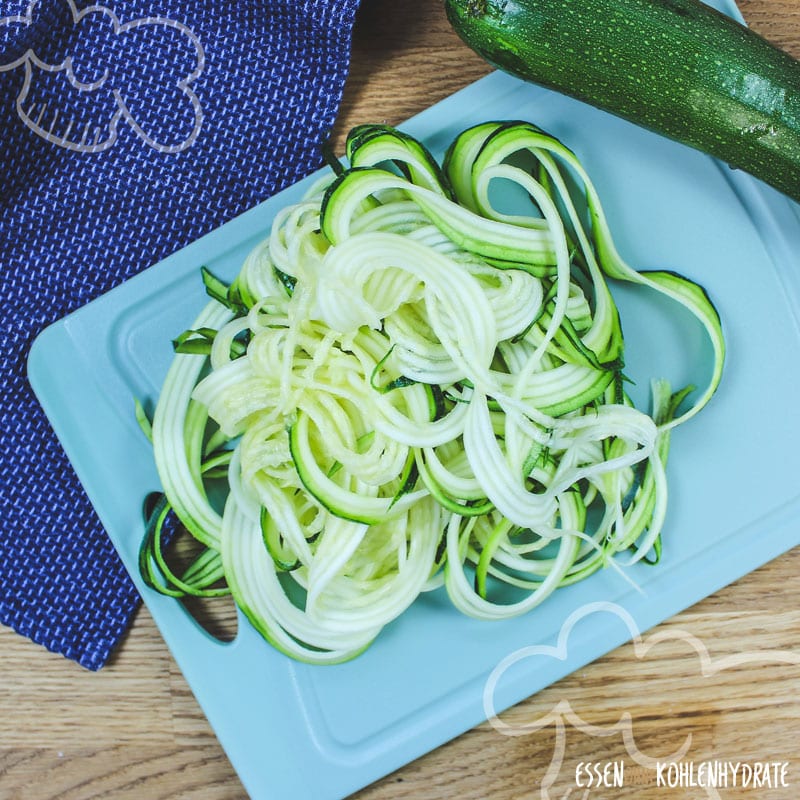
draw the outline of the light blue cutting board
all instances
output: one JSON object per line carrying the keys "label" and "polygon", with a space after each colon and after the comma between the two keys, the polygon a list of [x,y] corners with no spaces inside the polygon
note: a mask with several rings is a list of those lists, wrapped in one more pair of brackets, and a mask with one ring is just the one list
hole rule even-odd
{"label": "light blue cutting board", "polygon": [[[528,616],[507,622],[479,622],[457,615],[440,592],[423,598],[356,661],[331,668],[296,664],[271,649],[242,618],[235,642],[223,645],[210,638],[178,604],[143,587],[136,571],[143,496],[159,486],[150,451],[133,418],[133,397],[154,399],[171,358],[171,338],[188,326],[205,300],[198,270],[203,263],[222,276],[233,277],[250,249],[267,234],[275,211],[298,198],[307,182],[281,193],[44,331],[30,352],[29,377],[91,500],[174,655],[249,793],[256,800],[333,800],[349,794],[483,721],[482,690],[495,665],[520,647],[554,643],[567,616],[591,602],[610,601],[627,610],[641,632],[800,543],[800,330],[800,216],[797,206],[753,180],[702,155],[571,100],[495,73],[414,118],[405,127],[439,153],[459,130],[486,119],[522,118],[535,122],[574,149],[597,184],[624,257],[639,268],[673,268],[705,285],[723,318],[730,353],[722,386],[707,410],[675,433],[669,471],[671,494],[662,561],[657,568],[639,567],[630,571],[641,592],[610,570],[562,591]],[[645,387],[651,374],[668,376],[676,385],[707,378],[709,353],[700,331],[688,317],[674,318],[656,301],[619,291],[628,351],[626,371]],[[532,659],[522,662],[499,683],[495,699],[498,709],[515,703],[628,640],[631,631],[613,614],[600,614],[573,629],[566,659]]]}

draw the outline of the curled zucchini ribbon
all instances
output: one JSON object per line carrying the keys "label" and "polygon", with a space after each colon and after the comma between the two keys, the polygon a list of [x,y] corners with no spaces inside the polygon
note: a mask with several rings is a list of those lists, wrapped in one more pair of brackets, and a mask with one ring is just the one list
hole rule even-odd
{"label": "curled zucchini ribbon", "polygon": [[[673,272],[637,272],[616,251],[596,190],[573,152],[528,122],[491,122],[467,129],[454,140],[441,164],[415,138],[386,126],[365,125],[352,130],[346,147],[347,164],[322,177],[300,202],[278,213],[268,238],[251,253],[230,287],[203,272],[211,300],[188,333],[176,340],[176,354],[151,422],[154,452],[167,503],[191,534],[206,547],[204,565],[218,563],[238,606],[267,640],[288,655],[315,663],[332,663],[356,656],[422,593],[443,585],[455,608],[475,617],[495,620],[527,612],[555,591],[609,565],[658,560],[667,501],[666,464],[671,430],[706,405],[720,382],[725,349],[719,317],[703,289]],[[623,335],[608,277],[659,291],[695,315],[709,335],[715,360],[710,381],[689,404],[690,386],[675,393],[664,380],[654,380],[650,410],[636,409],[625,390]],[[224,503],[208,490],[207,464],[214,453],[228,475]],[[179,594],[180,580],[167,587]]]}

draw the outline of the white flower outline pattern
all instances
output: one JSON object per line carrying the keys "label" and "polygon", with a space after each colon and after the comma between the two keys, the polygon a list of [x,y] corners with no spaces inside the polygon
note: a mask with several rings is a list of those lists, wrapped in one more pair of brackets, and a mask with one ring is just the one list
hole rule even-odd
{"label": "white flower outline pattern", "polygon": [[[195,33],[184,23],[167,17],[153,16],[139,18],[123,23],[112,9],[96,3],[79,11],[74,0],[65,0],[72,16],[73,24],[77,25],[90,14],[103,14],[110,22],[115,36],[146,26],[162,26],[174,29],[186,36],[195,48],[197,58],[195,68],[177,83],[177,88],[189,99],[194,117],[191,133],[176,144],[166,144],[158,141],[146,132],[136,120],[121,92],[117,88],[109,87],[117,106],[108,123],[108,133],[103,138],[99,127],[95,128],[94,137],[90,139],[89,122],[78,139],[71,138],[72,122],[60,133],[54,132],[59,114],[57,107],[46,121],[47,107],[27,104],[33,82],[36,68],[52,73],[63,73],[72,88],[82,93],[92,93],[104,88],[109,78],[108,68],[95,82],[82,83],[75,74],[72,55],[67,55],[59,64],[51,64],[41,58],[31,49],[7,64],[0,63],[0,73],[23,67],[24,80],[15,102],[17,114],[26,127],[43,139],[60,147],[83,153],[97,153],[110,149],[117,141],[120,123],[127,123],[142,141],[155,150],[164,153],[177,153],[185,150],[193,144],[199,136],[203,121],[203,113],[199,98],[191,86],[204,71],[206,62],[204,48]],[[27,26],[32,24],[34,11],[40,0],[31,0],[25,14],[0,18],[0,27],[17,24]]]}

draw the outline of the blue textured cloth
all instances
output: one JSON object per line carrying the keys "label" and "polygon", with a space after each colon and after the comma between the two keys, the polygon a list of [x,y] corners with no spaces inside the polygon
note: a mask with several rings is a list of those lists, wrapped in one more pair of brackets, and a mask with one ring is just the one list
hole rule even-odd
{"label": "blue textured cloth", "polygon": [[104,5],[68,0],[0,0],[0,290],[3,312],[0,348],[0,491],[2,495],[2,528],[0,532],[0,622],[93,670],[102,666],[128,626],[139,599],[27,384],[24,365],[31,342],[44,327],[320,166],[320,146],[337,113],[349,61],[350,34],[358,0],[256,0],[228,3],[205,0],[110,0]]}

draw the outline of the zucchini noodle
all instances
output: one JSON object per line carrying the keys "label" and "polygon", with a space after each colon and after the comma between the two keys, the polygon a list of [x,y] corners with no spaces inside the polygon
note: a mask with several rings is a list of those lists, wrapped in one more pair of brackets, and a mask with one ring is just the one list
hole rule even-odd
{"label": "zucchini noodle", "polygon": [[[365,125],[350,131],[346,160],[316,182],[301,201],[276,215],[269,237],[255,248],[230,286],[203,270],[210,301],[191,328],[175,341],[176,354],[155,409],[151,432],[163,493],[142,545],[141,568],[148,584],[170,595],[231,593],[239,607],[269,642],[292,658],[330,664],[357,656],[422,593],[443,586],[455,608],[476,618],[500,619],[528,612],[559,587],[575,583],[602,568],[658,559],[667,503],[666,463],[671,430],[705,406],[720,383],[725,347],[718,313],[700,286],[670,271],[638,272],[624,262],[615,248],[596,190],[574,154],[539,128],[524,122],[492,122],[470,128],[455,138],[441,164],[415,138],[387,126]],[[665,380],[653,380],[651,409],[637,409],[625,390],[623,336],[608,277],[656,290],[695,316],[709,336],[714,356],[711,379],[691,404],[692,386],[674,392]],[[161,554],[162,527],[170,511],[206,549],[181,577],[172,575]],[[495,184],[523,199],[512,212],[493,202]],[[224,478],[223,500],[208,487]]]}

